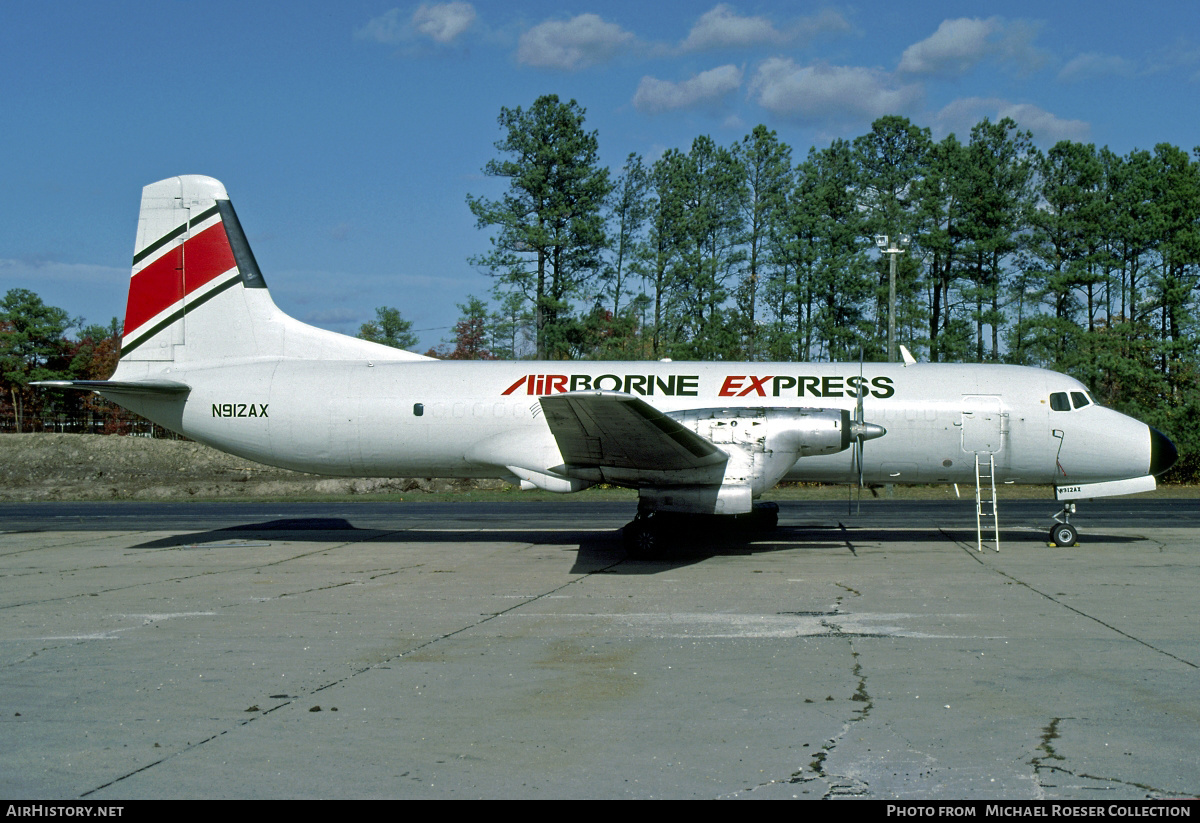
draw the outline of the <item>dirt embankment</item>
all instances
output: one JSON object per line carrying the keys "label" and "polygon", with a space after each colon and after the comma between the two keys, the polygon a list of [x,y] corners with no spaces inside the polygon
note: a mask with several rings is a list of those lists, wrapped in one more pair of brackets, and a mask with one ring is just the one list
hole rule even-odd
{"label": "dirt embankment", "polygon": [[504,481],[462,481],[419,478],[330,478],[278,469],[226,454],[195,442],[134,437],[50,433],[44,434],[0,434],[0,501],[85,500],[139,499],[146,500],[327,496],[334,495],[362,495],[424,491],[433,492],[506,487]]}

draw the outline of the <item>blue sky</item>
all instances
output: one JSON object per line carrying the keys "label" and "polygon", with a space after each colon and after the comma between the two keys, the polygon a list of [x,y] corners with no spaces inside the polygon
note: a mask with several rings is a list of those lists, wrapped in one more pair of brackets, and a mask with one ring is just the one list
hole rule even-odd
{"label": "blue sky", "polygon": [[631,151],[652,161],[669,147],[685,148],[701,133],[729,145],[763,122],[802,158],[810,147],[864,134],[878,115],[902,114],[940,138],[953,131],[963,138],[980,118],[1014,117],[1044,149],[1064,137],[1126,152],[1169,142],[1191,151],[1200,141],[1200,3],[1184,2],[839,3],[589,2],[267,3],[207,2],[7,3],[0,7],[0,182],[0,293],[22,286],[91,323],[122,316],[141,186],[183,172],[212,175],[225,182],[279,307],[315,325],[353,334],[382,305],[397,306],[420,333],[422,351],[446,338],[468,293],[489,299],[492,281],[466,261],[489,247],[466,206],[466,194],[500,196],[502,184],[480,173],[501,136],[496,120],[501,107],[527,107],[542,93],[577,99],[599,137],[602,160],[616,171]]}

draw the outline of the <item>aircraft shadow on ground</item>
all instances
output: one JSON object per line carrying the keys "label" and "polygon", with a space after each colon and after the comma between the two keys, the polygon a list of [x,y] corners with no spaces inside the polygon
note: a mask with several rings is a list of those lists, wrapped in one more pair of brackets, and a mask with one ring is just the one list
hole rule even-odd
{"label": "aircraft shadow on ground", "polygon": [[[944,544],[948,541],[974,547],[976,538],[974,529],[959,528],[887,529],[825,525],[781,526],[774,530],[738,529],[716,530],[685,529],[670,538],[662,549],[647,557],[630,557],[623,543],[620,528],[577,529],[564,526],[560,529],[485,528],[464,532],[459,525],[452,529],[422,528],[395,530],[356,527],[345,518],[294,518],[236,525],[154,539],[130,548],[152,550],[204,550],[223,549],[252,551],[278,541],[356,543],[386,542],[405,544],[525,543],[539,545],[578,546],[572,573],[654,574],[700,563],[715,556],[753,556],[783,551],[840,552],[857,558],[865,548],[888,548],[890,544]],[[1046,544],[1045,533],[1026,528],[1001,532],[1001,544]],[[1090,543],[1136,543],[1139,538],[1089,533],[1080,548]]]}
{"label": "aircraft shadow on ground", "polygon": [[789,550],[847,551],[847,545],[834,528],[823,533],[810,529],[796,530],[781,528],[772,532],[728,530],[716,533],[689,530],[674,536],[663,549],[647,557],[631,558],[625,548],[620,528],[582,529],[566,527],[559,529],[483,528],[465,532],[458,526],[443,530],[429,527],[399,530],[360,528],[343,518],[298,518],[236,525],[168,536],[136,544],[132,549],[155,550],[238,550],[250,552],[279,541],[300,542],[431,544],[508,543],[577,547],[577,557],[571,573],[607,572],[630,574],[652,574],[694,564],[716,556],[750,555]]}

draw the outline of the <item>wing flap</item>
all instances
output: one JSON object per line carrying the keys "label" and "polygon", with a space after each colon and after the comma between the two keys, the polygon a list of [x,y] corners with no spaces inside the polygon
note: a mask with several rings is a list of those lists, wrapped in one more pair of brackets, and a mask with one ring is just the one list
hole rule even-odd
{"label": "wing flap", "polygon": [[728,456],[710,442],[635,396],[612,392],[577,392],[540,397],[540,404],[566,465],[573,468],[608,468],[655,471],[671,471],[703,468],[724,463]]}
{"label": "wing flap", "polygon": [[167,380],[121,381],[84,380],[50,380],[46,381],[34,381],[31,385],[57,389],[91,391],[106,393],[113,393],[147,395],[170,395],[183,394],[190,391],[190,387],[183,383]]}

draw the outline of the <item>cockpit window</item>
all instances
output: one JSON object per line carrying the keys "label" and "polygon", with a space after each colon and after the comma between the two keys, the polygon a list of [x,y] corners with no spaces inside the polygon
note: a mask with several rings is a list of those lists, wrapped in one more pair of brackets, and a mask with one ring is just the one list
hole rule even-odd
{"label": "cockpit window", "polygon": [[1057,411],[1067,411],[1071,410],[1067,392],[1055,392],[1050,395],[1050,405],[1052,410]]}
{"label": "cockpit window", "polygon": [[1079,409],[1090,404],[1089,399],[1085,393],[1076,391],[1071,393],[1071,397],[1075,409]]}

